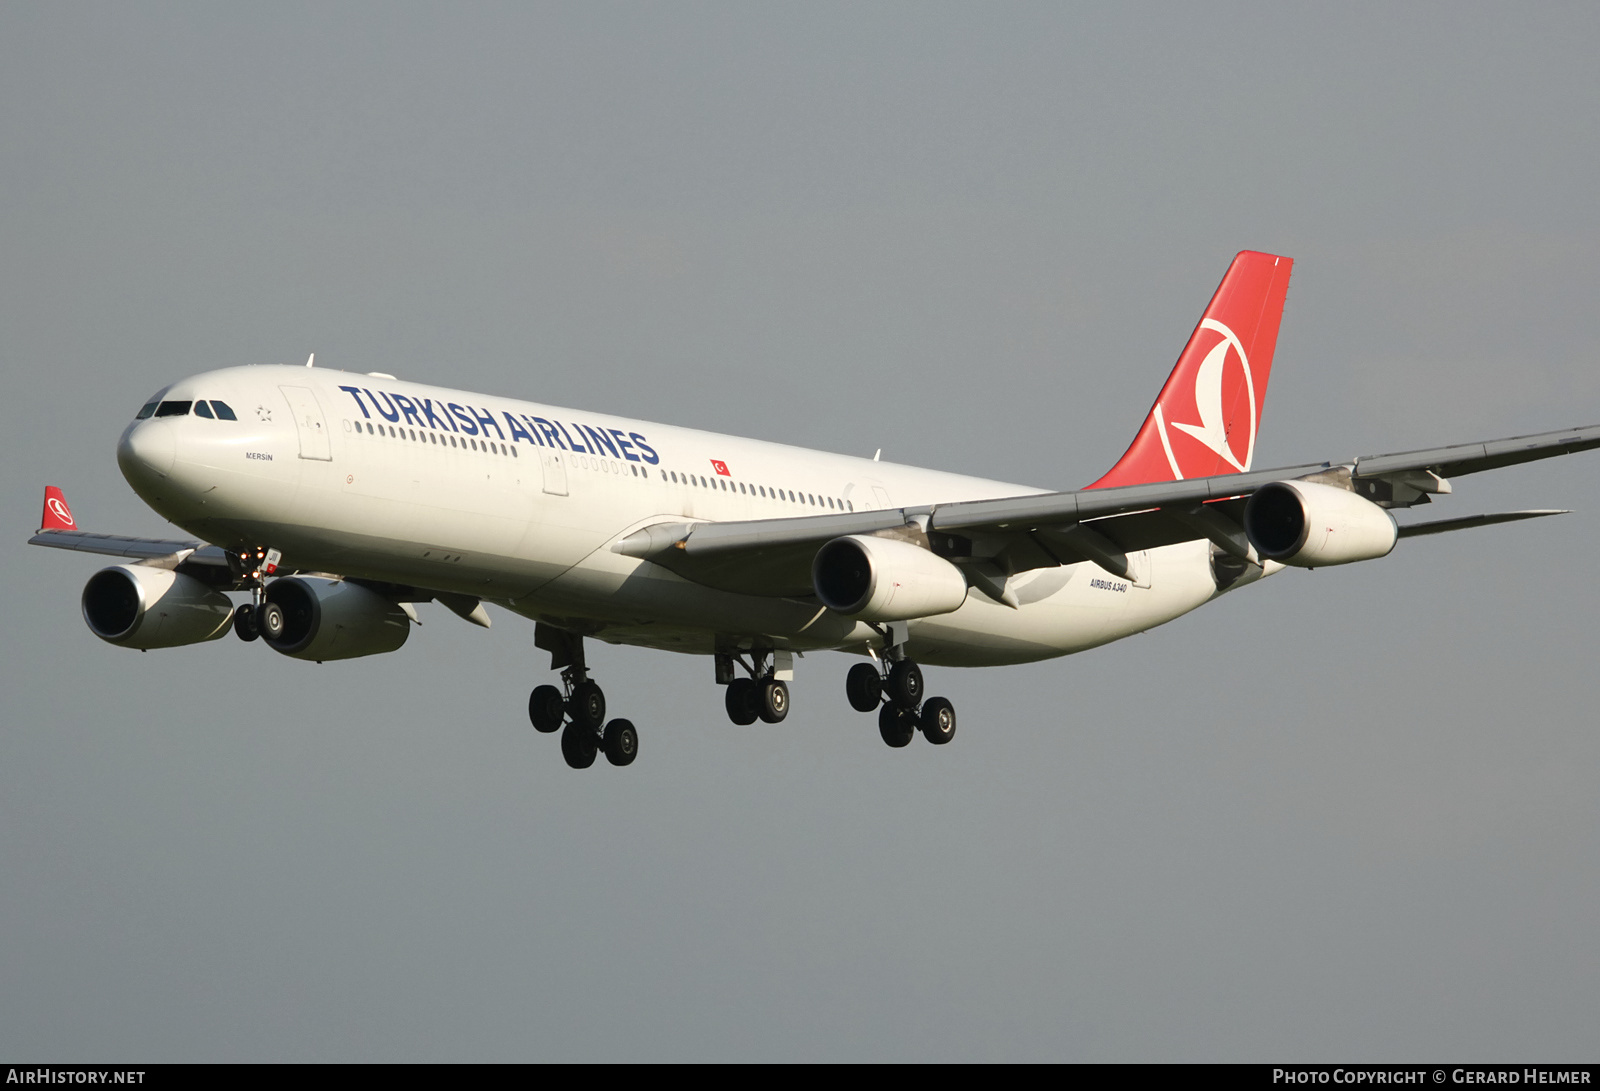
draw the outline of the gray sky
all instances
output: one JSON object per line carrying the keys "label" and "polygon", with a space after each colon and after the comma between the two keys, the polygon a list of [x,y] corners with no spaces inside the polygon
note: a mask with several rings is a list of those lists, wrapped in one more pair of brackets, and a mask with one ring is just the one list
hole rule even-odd
{"label": "gray sky", "polygon": [[1562,519],[1406,542],[1383,562],[1278,577],[1152,633],[1077,657],[1021,668],[928,672],[962,714],[955,745],[890,751],[843,699],[844,657],[804,659],[783,726],[730,726],[709,662],[615,647],[592,653],[613,710],[640,724],[641,760],[575,774],[525,720],[526,691],[547,677],[529,625],[501,612],[486,633],[433,606],[400,654],[316,667],[234,640],[140,656],[96,641],[77,612],[94,559],[26,547],[46,482],[62,484],[87,529],[170,533],[119,478],[113,442],[144,396],[175,378],[223,365],[303,361],[403,377],[1057,487],[1091,481],[1122,452],[1234,251],[1248,246],[1297,259],[1256,460],[1263,467],[1600,422],[1598,11],[1591,5],[1105,5],[94,5],[10,3],[0,7],[0,387],[9,410],[0,770],[0,1057],[33,1059],[1592,1060],[1600,986],[1600,734],[1594,727],[1600,456],[1580,456],[1458,481],[1434,516],[1519,507],[1575,507]]}

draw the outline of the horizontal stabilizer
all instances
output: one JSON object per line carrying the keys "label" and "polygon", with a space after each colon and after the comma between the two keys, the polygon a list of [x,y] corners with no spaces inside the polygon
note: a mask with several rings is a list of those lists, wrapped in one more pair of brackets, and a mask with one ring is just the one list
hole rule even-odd
{"label": "horizontal stabilizer", "polygon": [[1435,534],[1464,529],[1567,513],[1567,509],[1543,509],[1485,514],[1399,526],[1398,537],[1403,538]]}

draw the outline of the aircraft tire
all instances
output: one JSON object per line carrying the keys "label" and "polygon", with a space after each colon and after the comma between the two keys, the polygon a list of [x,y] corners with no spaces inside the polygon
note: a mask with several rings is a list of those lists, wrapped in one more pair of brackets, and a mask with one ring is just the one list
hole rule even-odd
{"label": "aircraft tire", "polygon": [[631,722],[625,719],[614,719],[606,726],[603,738],[603,748],[608,761],[615,766],[626,766],[632,763],[637,755],[638,745],[638,738],[636,730]]}
{"label": "aircraft tire", "polygon": [[605,720],[606,704],[604,695],[599,685],[591,681],[585,681],[575,687],[567,703],[567,710],[574,724],[584,728],[592,734],[598,734]]}
{"label": "aircraft tire", "polygon": [[790,708],[790,696],[787,684],[783,681],[769,679],[760,684],[758,695],[758,712],[760,719],[769,724],[777,724],[784,720]]}
{"label": "aircraft tire", "polygon": [[916,719],[914,714],[893,704],[884,704],[879,711],[879,723],[880,735],[885,743],[891,747],[898,748],[908,746],[916,732]]}
{"label": "aircraft tire", "polygon": [[938,745],[947,744],[953,737],[956,730],[956,715],[952,702],[942,697],[932,697],[925,702],[920,715],[920,728],[928,742]]}
{"label": "aircraft tire", "polygon": [[287,619],[282,607],[274,602],[266,602],[256,609],[257,631],[270,642],[280,639],[286,630]]}
{"label": "aircraft tire", "polygon": [[889,700],[901,709],[910,710],[914,709],[921,703],[924,691],[924,682],[921,670],[915,662],[907,659],[896,662],[890,670],[886,688]]}
{"label": "aircraft tire", "polygon": [[530,695],[528,706],[529,719],[536,731],[543,733],[553,733],[561,728],[566,715],[566,702],[559,689],[552,685],[542,685],[535,688]]}
{"label": "aircraft tire", "polygon": [[260,633],[254,607],[249,604],[242,604],[234,611],[233,620],[233,627],[236,634],[242,641],[249,642],[259,639]]}
{"label": "aircraft tire", "polygon": [[756,692],[754,680],[746,678],[736,678],[727,685],[725,695],[725,707],[730,720],[735,724],[743,726],[753,724],[759,716],[758,702],[761,695]]}
{"label": "aircraft tire", "polygon": [[572,722],[563,731],[561,737],[561,750],[566,763],[574,769],[582,769],[590,767],[595,762],[598,746],[598,739],[594,730]]}
{"label": "aircraft tire", "polygon": [[883,684],[876,668],[871,663],[858,663],[851,667],[846,680],[846,690],[847,698],[852,708],[859,712],[869,713],[877,709],[882,699]]}

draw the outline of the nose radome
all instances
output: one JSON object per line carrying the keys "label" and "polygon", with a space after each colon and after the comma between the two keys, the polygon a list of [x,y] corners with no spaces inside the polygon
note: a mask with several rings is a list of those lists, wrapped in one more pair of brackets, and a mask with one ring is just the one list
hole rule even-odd
{"label": "nose radome", "polygon": [[136,424],[124,434],[117,451],[119,467],[131,483],[168,477],[175,461],[176,444],[171,425],[167,421],[148,420]]}

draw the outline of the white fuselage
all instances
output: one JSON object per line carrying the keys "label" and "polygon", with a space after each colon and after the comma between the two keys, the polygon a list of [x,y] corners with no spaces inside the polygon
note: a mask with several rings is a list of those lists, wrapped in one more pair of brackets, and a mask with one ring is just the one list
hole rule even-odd
{"label": "white fuselage", "polygon": [[[159,513],[195,535],[228,548],[269,547],[282,550],[284,566],[471,596],[611,642],[698,653],[731,647],[863,650],[882,641],[869,626],[833,614],[809,600],[716,591],[609,548],[620,538],[651,523],[769,519],[1036,494],[1039,489],[770,443],[326,369],[273,366],[226,369],[182,380],[160,394],[162,402],[223,401],[238,419],[203,418],[194,412],[136,420],[122,436],[118,460],[131,485]],[[910,650],[923,663],[972,666],[1032,661],[1093,647],[1177,618],[1217,595],[1208,541],[1194,541],[1147,551],[1134,559],[1136,583],[1087,563],[1032,570],[1009,578],[1016,609],[974,590],[957,611],[910,622]]]}

